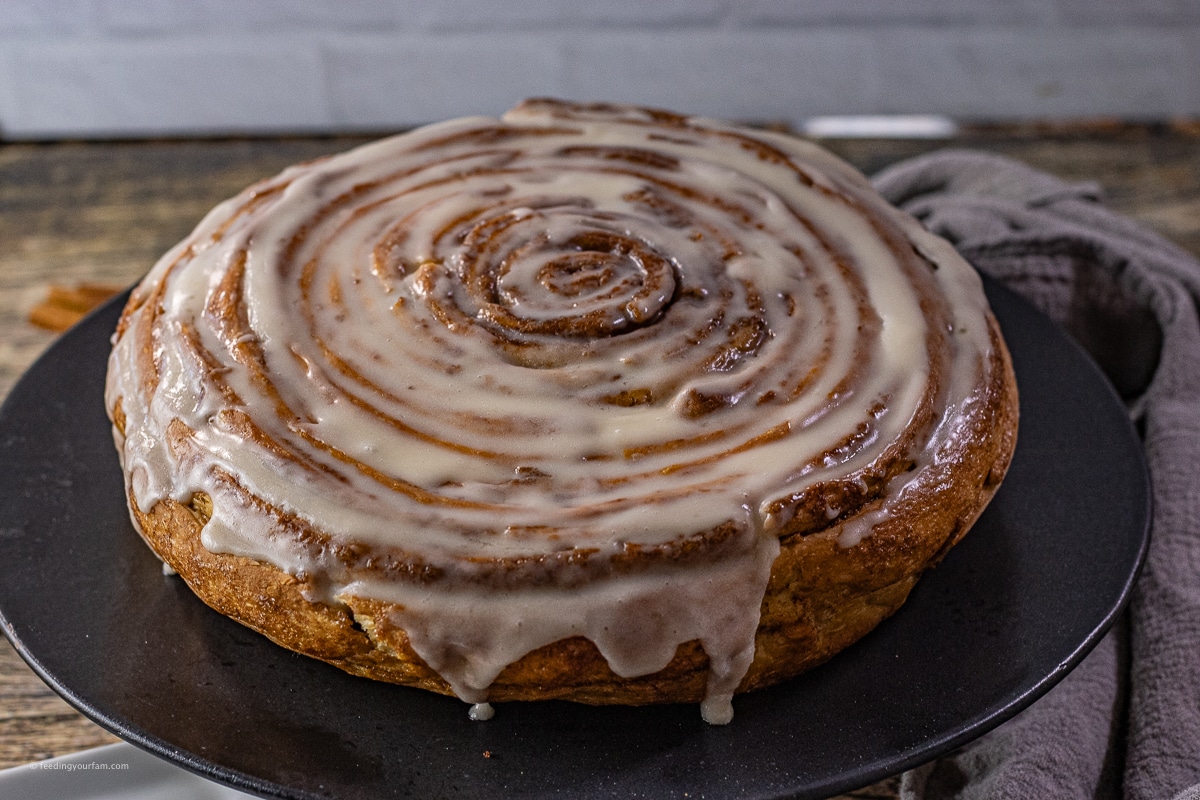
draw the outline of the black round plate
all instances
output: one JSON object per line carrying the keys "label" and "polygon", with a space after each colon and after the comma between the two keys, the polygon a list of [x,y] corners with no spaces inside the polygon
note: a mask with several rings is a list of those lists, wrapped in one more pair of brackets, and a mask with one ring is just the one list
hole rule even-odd
{"label": "black round plate", "polygon": [[1141,449],[1121,404],[1091,361],[1056,326],[1016,295],[989,280],[987,290],[1013,353],[1021,394],[1021,428],[1016,456],[1006,482],[975,528],[915,589],[906,605],[863,640],[818,669],[775,688],[738,697],[734,723],[720,728],[702,723],[698,707],[598,708],[556,702],[503,704],[489,723],[471,722],[464,704],[450,698],[360,679],[283,649],[203,606],[177,578],[166,577],[130,525],[119,466],[101,402],[110,337],[124,298],[115,299],[65,335],[27,372],[0,410],[0,611],[7,636],[37,673],[79,710],[128,741],[208,777],[263,796],[292,798],[601,797],[815,798],[853,789],[925,761],[983,733],[1024,708],[1063,677],[1096,643],[1125,602],[1148,540],[1149,490]]}

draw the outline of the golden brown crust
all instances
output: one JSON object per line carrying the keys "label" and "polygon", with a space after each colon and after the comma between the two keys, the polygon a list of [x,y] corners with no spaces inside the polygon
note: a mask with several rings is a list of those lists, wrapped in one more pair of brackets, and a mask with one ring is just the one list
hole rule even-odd
{"label": "golden brown crust", "polygon": [[[835,520],[823,530],[804,534],[785,528],[762,607],[754,660],[738,691],[767,686],[809,670],[859,639],[901,606],[924,570],[937,563],[967,531],[995,493],[1010,462],[1016,438],[1018,411],[1016,387],[1008,354],[996,323],[991,319],[992,363],[984,373],[992,376],[971,413],[970,428],[974,435],[943,463],[936,497],[928,490],[918,492],[852,547],[839,545],[839,533],[849,521]],[[166,498],[144,513],[131,498],[132,511],[145,539],[204,602],[288,648],[335,665],[351,674],[451,694],[450,687],[414,653],[403,630],[392,624],[389,604],[376,600],[345,596],[343,606],[309,601],[306,582],[267,564],[239,556],[209,552],[201,543],[201,531],[210,511],[200,494],[187,506]],[[592,704],[636,704],[701,701],[705,694],[709,662],[698,642],[685,643],[665,670],[647,676],[625,679],[614,674],[592,642],[575,636],[535,650],[506,668],[487,692],[490,700],[563,699]],[[124,423],[119,401],[113,411],[118,430]]]}

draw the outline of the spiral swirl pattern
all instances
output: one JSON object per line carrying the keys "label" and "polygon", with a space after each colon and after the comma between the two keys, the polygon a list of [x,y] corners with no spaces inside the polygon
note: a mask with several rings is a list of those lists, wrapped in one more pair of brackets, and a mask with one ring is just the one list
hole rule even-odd
{"label": "spiral swirl pattern", "polygon": [[[348,591],[416,605],[405,586],[444,587],[446,597],[474,596],[482,588],[605,596],[610,585],[646,586],[647,575],[676,582],[692,603],[702,590],[678,577],[683,569],[743,586],[746,622],[728,642],[692,627],[675,636],[701,638],[715,663],[740,659],[780,538],[819,531],[879,497],[942,439],[988,362],[986,310],[975,275],[946,246],[876,198],[859,175],[815,147],[791,138],[639,109],[529,101],[499,119],[467,119],[436,125],[284,172],[215,209],[190,238],[164,257],[136,291],[120,327],[110,372],[109,405],[126,414],[123,456],[138,507],[204,493],[214,499],[204,541],[209,549],[262,559],[310,580],[331,598]],[[433,627],[409,617],[410,633],[436,667],[439,638]],[[452,679],[461,696],[474,697],[494,673],[488,666]],[[591,630],[575,621],[553,635]]]}

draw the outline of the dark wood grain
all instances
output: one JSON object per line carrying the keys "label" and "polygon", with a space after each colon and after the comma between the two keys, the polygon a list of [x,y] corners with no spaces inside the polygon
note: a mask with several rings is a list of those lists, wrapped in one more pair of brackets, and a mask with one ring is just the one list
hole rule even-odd
{"label": "dark wood grain", "polygon": [[[0,144],[0,398],[55,336],[28,322],[29,313],[54,287],[96,282],[127,286],[145,272],[160,254],[186,235],[212,205],[291,163],[343,150],[363,140],[350,137],[34,144]],[[943,146],[971,147],[1003,154],[1067,179],[1099,182],[1111,207],[1157,229],[1193,253],[1200,255],[1200,134],[1186,126],[1113,126],[1083,128],[987,127],[969,129],[953,141],[851,140],[824,143],[867,172]],[[110,734],[83,718],[45,686],[5,641],[0,646],[0,768],[116,741]],[[843,796],[863,800],[897,797],[899,780],[891,779]]]}

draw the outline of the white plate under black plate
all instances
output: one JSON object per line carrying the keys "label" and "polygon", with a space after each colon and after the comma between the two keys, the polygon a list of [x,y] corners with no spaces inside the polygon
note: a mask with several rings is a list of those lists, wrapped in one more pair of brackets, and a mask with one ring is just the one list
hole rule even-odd
{"label": "white plate under black plate", "polygon": [[288,798],[601,797],[815,798],[855,788],[927,760],[981,734],[1024,708],[1063,677],[1096,643],[1125,602],[1148,539],[1149,489],[1139,443],[1117,398],[1093,364],[1058,328],[1013,293],[989,282],[988,291],[1013,353],[1021,395],[1021,427],[1017,452],[1006,482],[973,531],[915,588],[906,606],[856,645],[798,680],[736,698],[734,723],[718,728],[703,723],[696,705],[601,709],[558,702],[502,704],[491,722],[471,722],[465,705],[450,698],[352,677],[326,665],[291,653],[208,609],[176,578],[165,577],[130,525],[102,394],[110,337],[123,297],[102,308],[58,341],[19,382],[0,411],[0,613],[6,634],[39,675],[83,713],[123,738],[206,776],[263,796]]}

